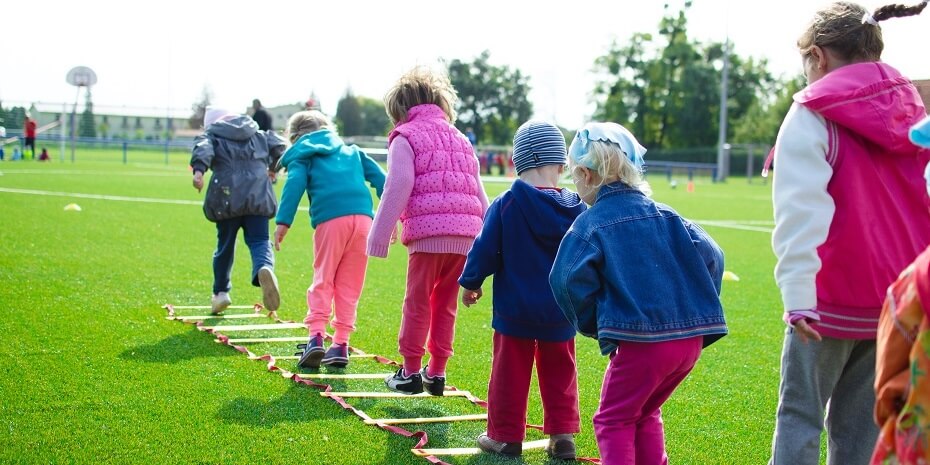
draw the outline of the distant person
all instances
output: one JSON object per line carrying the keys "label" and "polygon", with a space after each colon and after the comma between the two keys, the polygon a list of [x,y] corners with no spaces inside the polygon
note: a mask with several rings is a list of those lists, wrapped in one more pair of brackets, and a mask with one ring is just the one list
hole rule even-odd
{"label": "distant person", "polygon": [[[386,110],[395,126],[389,135],[388,170],[383,197],[376,213],[368,243],[367,251],[369,256],[386,257],[399,218],[403,225],[401,240],[408,250],[407,277],[402,319],[398,336],[399,350],[404,359],[402,368],[384,381],[389,389],[409,393],[423,392],[424,386],[431,395],[442,396],[445,387],[447,361],[452,356],[458,296],[458,278],[463,270],[466,256],[481,228],[488,201],[479,177],[477,159],[466,137],[454,126],[457,95],[447,75],[418,66],[404,74],[387,93],[384,99]],[[427,366],[420,368],[427,346],[431,356]]]}
{"label": "distant person", "polygon": [[650,188],[642,176],[644,149],[629,131],[615,123],[587,123],[577,134],[569,149],[569,168],[579,195],[591,207],[577,218],[560,244],[549,279],[555,300],[580,334],[597,339],[602,354],[610,357],[602,385],[600,403],[593,419],[595,435],[603,464],[667,464],[661,407],[695,366],[703,349],[728,333],[719,296],[725,262],[720,248],[702,228],[682,217],[672,208],[649,199]]}
{"label": "distant person", "polygon": [[41,161],[50,161],[50,156],[46,148],[44,146],[42,149],[38,160]]}
{"label": "distant person", "polygon": [[14,147],[11,156],[11,161],[17,161],[22,159],[22,155],[20,150],[19,147]]}
{"label": "distant person", "polygon": [[[882,310],[877,331],[875,389],[876,396],[875,421],[881,429],[870,465],[924,465],[930,463],[930,343],[930,251],[928,246],[899,276],[889,288]],[[930,116],[910,130],[910,140],[925,148],[930,148]],[[925,184],[930,191],[930,164],[924,170]]]}
{"label": "distant person", "polygon": [[272,117],[262,104],[259,99],[253,99],[252,105],[253,109],[253,113],[252,118],[258,125],[259,130],[265,131],[269,131],[273,130],[273,122]]}
{"label": "distant person", "polygon": [[487,431],[477,438],[478,446],[484,451],[510,456],[520,456],[526,431],[528,397],[535,362],[543,408],[543,433],[551,436],[547,453],[554,458],[575,460],[574,435],[580,431],[577,374],[575,362],[575,329],[559,308],[549,288],[548,279],[560,242],[576,217],[587,209],[578,194],[558,186],[566,161],[565,140],[558,128],[548,122],[530,121],[518,127],[513,140],[514,160],[519,177],[510,188],[491,203],[482,229],[468,255],[459,283],[462,287],[462,303],[467,307],[476,303],[483,295],[482,286],[487,277],[494,276],[492,313],[493,353],[488,392],[488,412]]}
{"label": "distant person", "polygon": [[207,107],[204,120],[205,133],[195,138],[190,164],[193,172],[193,186],[200,192],[204,185],[203,176],[207,169],[214,170],[204,200],[203,211],[209,221],[216,223],[217,233],[217,246],[213,260],[214,277],[211,304],[213,314],[221,314],[230,304],[231,274],[235,253],[238,230],[243,229],[245,241],[250,250],[252,261],[251,285],[261,287],[264,305],[268,311],[276,311],[280,303],[280,295],[274,270],[274,259],[269,234],[269,219],[275,215],[277,203],[270,180],[273,175],[272,169],[287,147],[285,141],[272,132],[259,130],[256,122],[246,115],[241,115],[216,107]]}
{"label": "distant person", "polygon": [[465,133],[466,137],[474,149],[477,145],[477,137],[473,129],[474,128],[468,127]]}
{"label": "distant person", "polygon": [[[313,229],[313,281],[307,292],[307,314],[304,321],[309,330],[309,338],[297,365],[306,368],[318,368],[320,364],[342,368],[349,364],[348,351],[349,338],[356,328],[357,309],[365,278],[367,263],[366,245],[374,214],[372,197],[366,181],[373,187],[380,199],[384,186],[385,174],[380,165],[354,145],[347,146],[335,131],[335,124],[320,111],[300,111],[289,118],[286,133],[292,145],[279,162],[288,172],[277,216],[274,243],[278,251],[292,223],[304,193],[310,200],[310,222]],[[334,332],[331,346],[324,350],[324,337],[331,315]]]}
{"label": "distant person", "polygon": [[3,161],[5,155],[4,150],[6,134],[6,130],[4,126],[0,126],[0,161]]}
{"label": "distant person", "polygon": [[35,120],[27,113],[24,120],[24,137],[23,158],[25,158],[25,152],[26,146],[30,148],[32,159],[35,159],[35,143],[37,124]]}
{"label": "distant person", "polygon": [[884,45],[879,23],[890,18],[920,14],[926,3],[912,7],[889,5],[870,11],[854,3],[838,2],[819,10],[798,43],[808,86],[797,93],[776,137],[773,198],[775,225],[772,242],[777,261],[774,272],[783,302],[782,313],[787,326],[781,358],[781,377],[771,460],[772,465],[803,465],[819,463],[822,430],[827,427],[827,464],[861,465],[869,462],[878,433],[871,414],[875,401],[876,332],[885,294],[900,272],[930,243],[930,217],[927,213],[928,197],[921,174],[929,155],[908,141],[908,129],[927,115],[915,86],[894,68],[880,60]]}

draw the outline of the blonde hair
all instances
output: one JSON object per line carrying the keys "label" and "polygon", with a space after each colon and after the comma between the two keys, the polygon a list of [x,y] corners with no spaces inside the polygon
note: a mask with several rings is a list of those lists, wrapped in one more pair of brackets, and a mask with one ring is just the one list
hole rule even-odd
{"label": "blonde hair", "polygon": [[869,14],[876,23],[893,17],[902,17],[920,14],[926,6],[926,1],[911,7],[898,4],[891,4],[880,7],[870,13],[862,6],[849,2],[837,2],[817,12],[806,30],[798,40],[797,44],[802,56],[808,56],[812,47],[817,46],[830,49],[842,60],[851,62],[874,61],[880,60],[884,45],[881,28],[876,24],[871,24],[865,21]]}
{"label": "blonde hair", "polygon": [[315,110],[301,111],[296,113],[289,118],[286,133],[288,138],[292,144],[303,135],[325,128],[327,129],[334,130],[334,126],[332,122],[326,115],[319,111]]}
{"label": "blonde hair", "polygon": [[569,157],[569,167],[573,176],[578,176],[582,167],[587,168],[597,173],[600,180],[598,184],[590,187],[597,189],[612,182],[619,181],[639,190],[649,197],[652,193],[651,187],[644,178],[642,172],[633,164],[622,150],[619,145],[605,141],[595,140],[590,142],[589,150],[585,157],[594,167],[577,164],[573,157]]}
{"label": "blonde hair", "polygon": [[442,109],[450,123],[454,123],[457,116],[454,106],[458,101],[457,93],[446,73],[423,66],[417,66],[402,75],[392,88],[384,95],[384,101],[386,112],[395,125],[406,120],[407,112],[414,106],[426,104],[434,104]]}

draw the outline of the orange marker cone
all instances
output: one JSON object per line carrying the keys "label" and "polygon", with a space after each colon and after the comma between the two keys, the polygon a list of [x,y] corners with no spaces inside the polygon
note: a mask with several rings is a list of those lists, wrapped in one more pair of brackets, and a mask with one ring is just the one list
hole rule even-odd
{"label": "orange marker cone", "polygon": [[687,185],[686,189],[688,193],[693,193],[695,188],[694,182],[693,181],[689,181],[687,184]]}

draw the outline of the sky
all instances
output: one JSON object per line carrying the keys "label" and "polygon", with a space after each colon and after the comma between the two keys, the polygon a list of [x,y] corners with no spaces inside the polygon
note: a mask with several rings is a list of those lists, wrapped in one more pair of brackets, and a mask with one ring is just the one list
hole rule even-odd
{"label": "sky", "polygon": [[[491,64],[517,69],[530,77],[534,117],[549,120],[571,129],[587,121],[594,109],[590,93],[594,86],[593,63],[616,40],[621,44],[636,32],[655,32],[663,13],[664,1],[599,1],[577,0],[554,7],[541,7],[539,2],[474,0],[457,2],[351,0],[347,1],[154,1],[49,0],[4,2],[0,50],[0,99],[5,107],[41,102],[61,104],[76,101],[77,90],[64,81],[68,70],[78,65],[91,67],[99,77],[92,94],[98,113],[116,107],[186,117],[206,86],[212,93],[215,105],[244,109],[257,97],[268,107],[301,102],[315,92],[325,112],[334,114],[338,100],[349,88],[356,95],[380,99],[403,72],[417,65],[437,66],[440,59],[470,61],[488,49]],[[795,42],[815,11],[827,3],[821,0],[694,0],[688,14],[690,38],[706,43],[730,38],[736,54],[768,60],[770,72],[790,77],[802,71]],[[885,47],[883,59],[913,79],[930,79],[930,61],[918,46],[930,24],[930,9],[921,16],[883,21]],[[684,0],[667,0],[671,11],[679,11]],[[864,7],[875,8],[885,3],[863,2]]]}

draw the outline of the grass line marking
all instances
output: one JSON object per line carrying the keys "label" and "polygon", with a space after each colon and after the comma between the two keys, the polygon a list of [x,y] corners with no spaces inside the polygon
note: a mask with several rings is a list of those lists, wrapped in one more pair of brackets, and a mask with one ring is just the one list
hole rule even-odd
{"label": "grass line marking", "polygon": [[[413,449],[411,450],[413,454],[420,457],[445,455],[475,455],[482,451],[476,447],[474,448],[441,448],[419,449]],[[549,442],[548,438],[539,440],[524,442],[522,446],[522,450],[535,449],[540,449],[545,448]]]}
{"label": "grass line marking", "polygon": [[[275,324],[236,325],[205,326],[200,328],[204,330],[218,332],[246,331],[269,330],[292,329],[304,329],[305,327],[304,323],[277,323]],[[305,337],[300,340],[306,339]]]}
{"label": "grass line marking", "polygon": [[220,319],[234,319],[257,318],[267,318],[267,315],[259,313],[250,313],[246,314],[212,315],[175,316],[164,317],[169,320],[180,320],[184,321],[189,320],[197,320]]}
{"label": "grass line marking", "polygon": [[379,419],[373,419],[365,420],[365,424],[373,425],[378,424],[387,424],[391,425],[398,424],[411,424],[434,423],[442,423],[464,421],[480,421],[487,420],[487,412],[480,414],[458,415],[434,417],[409,418]]}
{"label": "grass line marking", "polygon": [[471,395],[469,391],[457,391],[445,391],[443,396],[433,396],[427,392],[415,394],[408,394],[397,392],[320,392],[320,396],[327,397],[356,398],[413,398],[436,397],[467,397]]}
{"label": "grass line marking", "polygon": [[[270,339],[288,339],[288,341],[303,341],[307,338],[269,338],[263,339],[259,338],[251,339],[229,339],[229,343],[235,343],[235,341],[260,342],[264,342]],[[296,360],[301,357],[298,355],[271,355],[276,360]],[[348,358],[370,359],[377,358],[377,355],[365,354],[350,354]],[[255,356],[250,356],[249,359],[253,360],[257,360],[261,359],[262,355],[257,355]]]}
{"label": "grass line marking", "polygon": [[295,375],[303,379],[383,379],[392,375],[394,373],[346,373],[342,374],[332,373],[298,373]]}

